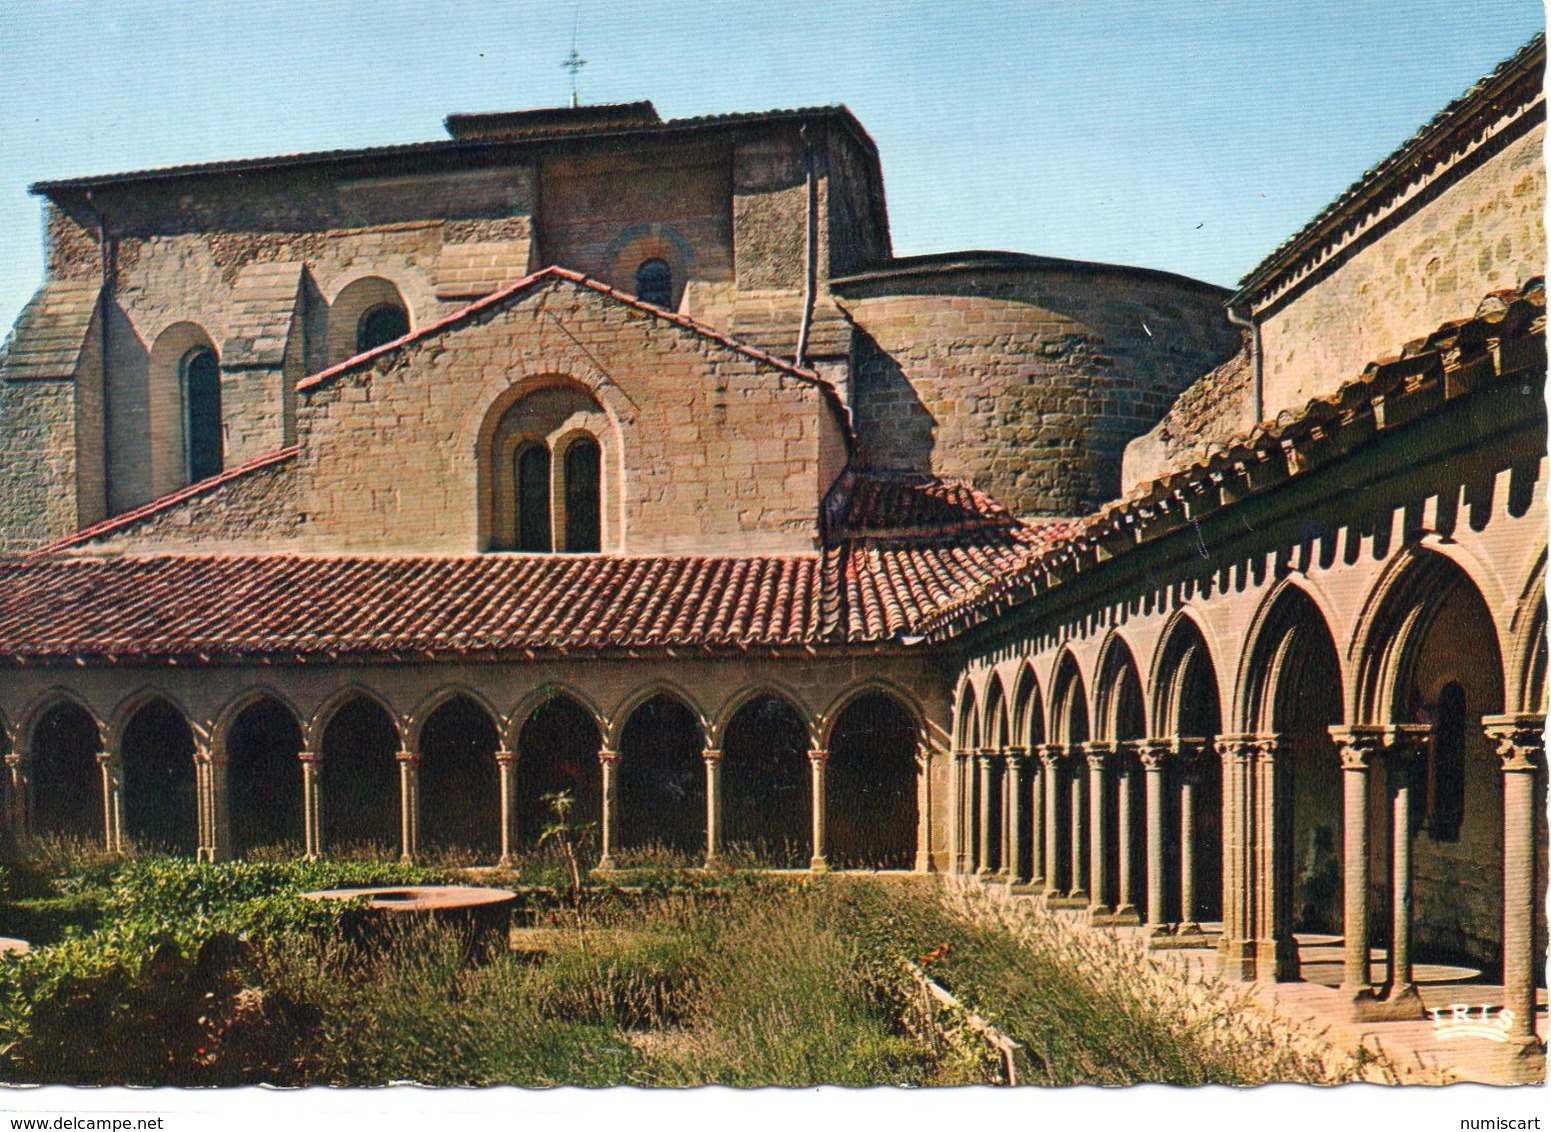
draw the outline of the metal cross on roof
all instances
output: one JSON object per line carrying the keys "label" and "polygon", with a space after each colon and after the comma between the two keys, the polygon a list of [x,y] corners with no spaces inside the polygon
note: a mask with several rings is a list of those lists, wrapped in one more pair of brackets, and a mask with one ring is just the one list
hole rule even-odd
{"label": "metal cross on roof", "polygon": [[573,41],[570,53],[566,59],[561,63],[562,68],[568,70],[571,75],[571,98],[570,104],[573,109],[579,105],[579,99],[577,82],[580,69],[586,65],[588,61],[581,57],[577,49],[577,34],[579,25],[580,6],[578,2],[573,23]]}

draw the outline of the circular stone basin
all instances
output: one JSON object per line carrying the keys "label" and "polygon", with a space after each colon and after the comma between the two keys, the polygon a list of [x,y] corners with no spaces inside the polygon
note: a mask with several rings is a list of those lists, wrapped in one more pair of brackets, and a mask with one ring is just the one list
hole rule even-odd
{"label": "circular stone basin", "polygon": [[0,955],[20,955],[27,954],[30,950],[30,944],[26,941],[18,938],[6,937],[0,937]]}
{"label": "circular stone basin", "polygon": [[364,898],[364,906],[369,909],[398,912],[447,912],[489,908],[514,902],[517,894],[507,889],[487,887],[435,885],[431,886],[406,886],[387,888],[344,888],[315,891],[301,894],[307,900],[355,900]]}

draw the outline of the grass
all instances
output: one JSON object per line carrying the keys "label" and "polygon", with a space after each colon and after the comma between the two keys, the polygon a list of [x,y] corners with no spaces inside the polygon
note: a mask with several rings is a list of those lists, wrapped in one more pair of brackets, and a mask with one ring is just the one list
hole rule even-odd
{"label": "grass", "polygon": [[311,862],[278,859],[206,866],[166,859],[113,860],[57,846],[44,858],[0,870],[0,916],[53,914],[54,942],[0,966],[0,1079],[32,1082],[210,1085],[369,1085],[408,1080],[431,1085],[941,1085],[992,1081],[996,1062],[974,1038],[936,1041],[905,1024],[913,1000],[899,960],[910,958],[1019,1043],[1019,1080],[1047,1084],[1332,1082],[1360,1077],[1363,1065],[1307,1035],[1290,1034],[1251,1006],[1246,995],[1205,978],[1189,979],[1124,945],[978,888],[909,878],[773,877],[737,872],[679,871],[677,858],[659,849],[641,850],[619,882],[598,877],[577,892],[561,854],[538,855],[499,877],[499,883],[525,883],[520,945],[477,949],[454,928],[422,923],[363,933],[294,895],[308,888],[468,879],[453,871],[358,860]]}

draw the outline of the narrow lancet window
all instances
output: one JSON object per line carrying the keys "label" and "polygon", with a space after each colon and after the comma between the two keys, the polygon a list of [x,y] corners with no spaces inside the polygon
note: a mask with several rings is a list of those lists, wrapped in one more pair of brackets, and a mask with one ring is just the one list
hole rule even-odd
{"label": "narrow lancet window", "polygon": [[598,444],[590,438],[581,438],[571,444],[565,454],[565,551],[579,553],[598,552],[601,547],[601,508],[600,504],[601,482],[600,476],[601,454]]}
{"label": "narrow lancet window", "polygon": [[517,550],[530,552],[548,552],[552,550],[550,491],[550,453],[543,444],[532,444],[520,450],[517,457],[518,503],[517,532]]}
{"label": "narrow lancet window", "polygon": [[186,415],[186,434],[188,474],[192,483],[217,475],[223,469],[223,439],[219,364],[214,352],[200,348],[185,359],[183,373]]}

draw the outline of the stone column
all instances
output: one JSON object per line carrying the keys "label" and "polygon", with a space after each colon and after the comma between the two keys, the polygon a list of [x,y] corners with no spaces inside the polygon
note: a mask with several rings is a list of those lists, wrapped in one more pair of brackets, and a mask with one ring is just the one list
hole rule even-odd
{"label": "stone column", "polygon": [[604,748],[599,753],[601,784],[600,858],[597,868],[601,870],[610,870],[614,869],[613,854],[617,832],[617,791],[616,784],[617,768],[620,756],[617,751]]}
{"label": "stone column", "polygon": [[515,775],[517,755],[503,745],[497,749],[494,755],[498,770],[499,822],[500,857],[497,864],[502,867],[510,867],[514,862],[519,837]]}
{"label": "stone column", "polygon": [[918,810],[917,849],[915,867],[916,872],[926,874],[936,872],[934,859],[935,848],[934,821],[935,816],[932,777],[935,762],[931,747],[923,744],[918,748],[917,763],[917,800]]}
{"label": "stone column", "polygon": [[966,861],[964,842],[968,834],[964,827],[964,777],[963,766],[967,751],[957,749],[950,752],[950,765],[949,784],[950,788],[949,809],[950,823],[948,853],[948,871],[955,874],[964,872]]}
{"label": "stone column", "polygon": [[1253,901],[1255,931],[1256,979],[1292,982],[1298,977],[1298,959],[1295,941],[1292,936],[1289,904],[1292,893],[1285,891],[1281,826],[1291,818],[1283,812],[1285,805],[1278,762],[1281,741],[1276,735],[1265,734],[1255,737],[1252,794],[1254,810],[1252,820],[1254,872]]}
{"label": "stone column", "polygon": [[812,810],[812,853],[810,861],[810,870],[816,872],[828,871],[827,846],[827,764],[829,753],[826,749],[816,749],[809,752]]}
{"label": "stone column", "polygon": [[229,763],[223,746],[215,746],[212,750],[209,772],[210,805],[212,816],[211,842],[212,859],[218,861],[231,859],[233,855],[229,798]]}
{"label": "stone column", "polygon": [[1116,785],[1118,793],[1117,822],[1118,872],[1118,890],[1115,919],[1132,925],[1140,922],[1135,900],[1133,871],[1132,808],[1134,788],[1133,758],[1134,742],[1116,744]]}
{"label": "stone column", "polygon": [[323,854],[323,841],[320,776],[322,758],[319,753],[304,749],[299,755],[303,778],[304,855],[308,859],[319,859]]}
{"label": "stone column", "polygon": [[992,749],[983,749],[978,752],[978,787],[977,791],[978,809],[978,836],[975,875],[983,877],[991,874],[994,847],[993,824],[993,766],[996,755]]}
{"label": "stone column", "polygon": [[1391,807],[1391,864],[1392,922],[1386,1002],[1392,1011],[1403,1008],[1420,1016],[1423,1012],[1420,997],[1415,987],[1411,947],[1413,908],[1411,851],[1412,830],[1410,793],[1419,758],[1425,750],[1428,728],[1421,725],[1399,725],[1387,729],[1387,777]]}
{"label": "stone column", "polygon": [[1026,751],[1021,748],[1010,748],[1006,751],[1004,769],[1003,810],[1002,873],[1009,885],[1022,884],[1025,879],[1021,874],[1022,842],[1021,826],[1022,814],[1022,766]]}
{"label": "stone column", "polygon": [[721,865],[723,835],[722,828],[722,796],[721,783],[722,753],[720,749],[708,747],[704,752],[706,783],[706,848],[705,867],[709,869]]}
{"label": "stone column", "polygon": [[1082,764],[1083,752],[1080,744],[1075,744],[1068,748],[1068,757],[1073,763],[1072,773],[1070,777],[1070,826],[1071,886],[1069,895],[1072,900],[1088,900],[1087,882],[1089,878],[1083,867],[1083,846],[1089,835],[1084,793],[1084,784],[1087,778]]}
{"label": "stone column", "polygon": [[1219,966],[1222,973],[1231,979],[1246,980],[1255,978],[1256,964],[1253,937],[1253,900],[1252,785],[1257,736],[1252,735],[1224,735],[1219,737],[1217,747],[1223,770],[1224,928],[1219,947]]}
{"label": "stone column", "polygon": [[196,862],[209,863],[214,861],[214,805],[210,759],[210,750],[196,735],[194,756],[196,816]]}
{"label": "stone column", "polygon": [[124,850],[123,825],[123,774],[122,761],[117,755],[105,750],[97,753],[97,759],[100,769],[104,810],[104,842],[106,853],[118,853]]}
{"label": "stone column", "polygon": [[1059,816],[1062,791],[1061,762],[1063,748],[1054,744],[1046,744],[1040,749],[1043,763],[1044,793],[1044,869],[1045,891],[1047,898],[1061,895],[1059,880],[1060,845],[1059,840]]}
{"label": "stone column", "polygon": [[1029,846],[1031,865],[1028,883],[1037,889],[1043,888],[1046,870],[1044,855],[1044,796],[1047,780],[1040,751],[1037,747],[1029,750],[1029,771],[1030,785],[1029,796],[1031,833]]}
{"label": "stone column", "polygon": [[30,761],[22,750],[13,750],[5,756],[7,791],[7,818],[14,837],[21,841],[31,836],[31,817],[32,811]]}
{"label": "stone column", "polygon": [[1180,921],[1176,933],[1182,935],[1198,935],[1202,932],[1197,917],[1195,848],[1196,832],[1195,810],[1197,789],[1200,781],[1200,762],[1206,741],[1199,739],[1183,738],[1176,741],[1175,749],[1180,775]]}
{"label": "stone column", "polygon": [[1503,715],[1484,718],[1484,729],[1500,757],[1503,779],[1504,926],[1502,943],[1505,1017],[1510,1012],[1508,1040],[1527,1050],[1540,1047],[1534,1028],[1536,1001],[1535,977],[1544,960],[1535,953],[1535,932],[1538,909],[1536,877],[1538,802],[1545,778],[1544,717],[1533,715]]}
{"label": "stone column", "polygon": [[1383,745],[1383,735],[1379,728],[1332,726],[1329,731],[1338,748],[1343,772],[1343,926],[1344,948],[1342,994],[1354,1002],[1372,999],[1369,922],[1370,856],[1369,803],[1371,775]]}
{"label": "stone column", "polygon": [[1166,759],[1172,748],[1167,740],[1149,739],[1140,743],[1139,756],[1145,779],[1146,852],[1147,866],[1147,901],[1146,920],[1150,925],[1149,934],[1157,935],[1166,933],[1164,826],[1165,775]]}
{"label": "stone column", "polygon": [[1084,745],[1088,768],[1089,796],[1089,872],[1090,914],[1108,914],[1111,905],[1106,864],[1107,833],[1106,818],[1108,783],[1107,769],[1115,745],[1107,741],[1094,741]]}
{"label": "stone column", "polygon": [[420,818],[419,777],[420,755],[415,751],[406,749],[399,752],[397,757],[399,769],[401,802],[401,863],[414,863],[418,855]]}

